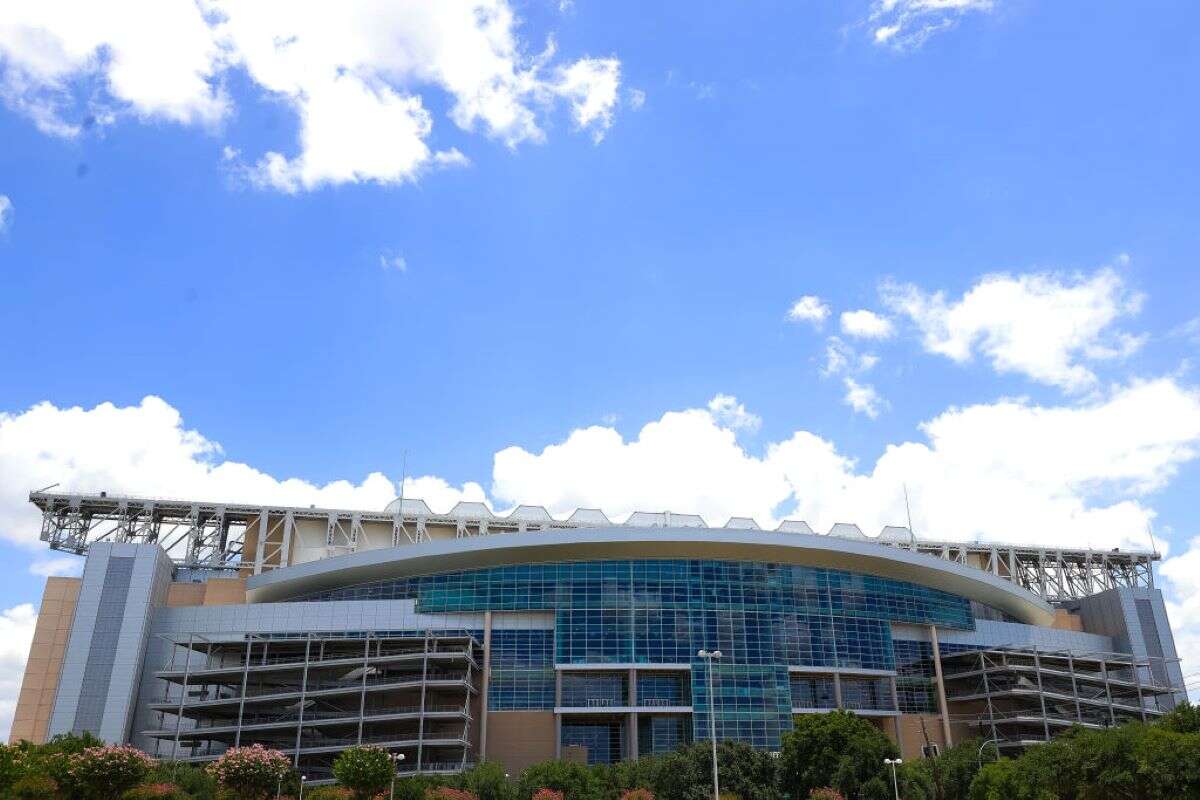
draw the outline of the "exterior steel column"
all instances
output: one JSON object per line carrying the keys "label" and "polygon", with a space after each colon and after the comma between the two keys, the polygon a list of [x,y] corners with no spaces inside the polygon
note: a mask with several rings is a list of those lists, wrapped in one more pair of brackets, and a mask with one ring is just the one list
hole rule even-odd
{"label": "exterior steel column", "polygon": [[988,716],[992,739],[996,742],[997,753],[999,753],[999,739],[995,722],[994,708],[991,695],[990,686],[987,673],[987,666],[984,651],[979,651],[979,659],[981,675],[983,680]]}
{"label": "exterior steel column", "polygon": [[843,708],[840,674],[835,671],[833,675],[834,698],[836,708],[841,709]]}
{"label": "exterior steel column", "polygon": [[302,738],[306,697],[307,680],[310,658],[312,634],[306,635],[305,657],[303,665],[300,695],[299,715],[296,733],[296,741],[293,762],[293,766],[298,768],[298,764]]}
{"label": "exterior steel column", "polygon": [[490,687],[490,665],[493,612],[489,610],[484,612],[483,649],[483,662],[481,676],[480,725],[480,762],[486,760],[487,754],[488,710]]}
{"label": "exterior steel column", "polygon": [[180,732],[180,728],[183,716],[182,712],[187,694],[188,679],[190,671],[190,664],[192,652],[192,645],[194,634],[189,634],[187,649],[187,656],[185,660],[184,672],[179,702],[174,741],[173,759],[178,759]]}
{"label": "exterior steel column", "polygon": [[1072,689],[1076,712],[1077,722],[1082,723],[1082,717],[1080,700],[1077,682],[1077,678],[1074,663],[1072,651],[1067,651],[1066,655],[1068,664],[1068,668],[1071,675]]}
{"label": "exterior steel column", "polygon": [[1137,696],[1139,709],[1142,723],[1146,722],[1147,718],[1142,691],[1142,684],[1140,676],[1140,671],[1136,655],[1132,654],[1130,655],[1132,671],[1136,685]]}
{"label": "exterior steel column", "polygon": [[[423,767],[423,748],[426,706],[426,689],[428,677],[428,669],[430,645],[430,631],[426,630],[425,634],[422,661],[422,670],[418,721],[417,766],[418,771]],[[467,693],[469,697],[469,687]]]}
{"label": "exterior steel column", "polygon": [[1050,740],[1049,724],[1047,714],[1039,649],[1035,644],[1033,651],[1035,671],[1037,678],[1040,705],[1044,732],[1044,738],[1046,742]]}
{"label": "exterior steel column", "polygon": [[364,638],[364,648],[363,671],[360,687],[360,708],[358,718],[357,744],[361,745],[362,741],[364,721],[367,676],[369,668],[370,651],[369,653],[370,635],[366,634]]}
{"label": "exterior steel column", "polygon": [[[555,715],[555,758],[560,760],[562,756],[561,739],[562,715],[556,710]],[[556,709],[562,705],[562,671],[555,668],[555,705]]]}
{"label": "exterior steel column", "polygon": [[247,634],[247,642],[246,653],[243,668],[243,672],[238,714],[238,720],[234,745],[236,747],[240,746],[240,740],[242,729],[245,703],[248,681],[248,672],[252,655],[252,648],[253,640],[249,634]]}
{"label": "exterior steel column", "polygon": [[942,668],[939,642],[935,625],[929,625],[931,641],[937,695],[945,745],[947,749],[953,746]]}
{"label": "exterior steel column", "polygon": [[892,718],[894,730],[896,737],[897,748],[903,757],[902,736],[901,720],[896,676],[890,677],[890,686],[893,708],[896,713]]}
{"label": "exterior steel column", "polygon": [[[638,738],[638,715],[636,711],[631,711],[627,717],[627,725],[629,732],[627,738],[629,752],[627,757],[634,759],[638,758],[639,743]],[[638,707],[638,702],[636,669],[630,668],[628,672],[628,678],[627,701],[631,707]]]}
{"label": "exterior steel column", "polygon": [[1115,726],[1115,711],[1113,707],[1113,703],[1106,660],[1102,657],[1100,660],[1110,720],[1110,725]]}

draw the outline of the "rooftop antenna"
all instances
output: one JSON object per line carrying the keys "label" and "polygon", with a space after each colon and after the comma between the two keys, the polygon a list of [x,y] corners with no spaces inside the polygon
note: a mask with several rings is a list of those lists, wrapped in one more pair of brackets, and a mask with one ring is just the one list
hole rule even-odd
{"label": "rooftop antenna", "polygon": [[915,542],[915,533],[913,529],[910,505],[906,483],[902,483],[905,503],[908,530],[910,535],[910,542]]}
{"label": "rooftop antenna", "polygon": [[1151,554],[1158,554],[1157,546],[1155,538],[1153,533],[1152,526],[1151,522],[1147,521],[1147,533],[1150,539],[1152,547]]}

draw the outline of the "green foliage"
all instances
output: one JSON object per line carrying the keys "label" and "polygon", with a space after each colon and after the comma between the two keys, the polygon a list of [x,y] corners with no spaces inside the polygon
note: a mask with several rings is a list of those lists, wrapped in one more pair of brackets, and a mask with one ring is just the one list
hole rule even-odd
{"label": "green foliage", "polygon": [[189,800],[190,796],[180,787],[174,784],[163,782],[147,782],[134,787],[126,791],[122,796],[122,800]]}
{"label": "green foliage", "polygon": [[521,773],[518,783],[518,793],[520,798],[531,798],[538,789],[546,788],[562,792],[567,800],[605,800],[605,792],[606,784],[600,771],[578,763],[561,761],[547,761],[532,765]]}
{"label": "green foliage", "polygon": [[439,787],[432,787],[426,790],[425,800],[479,800],[472,792],[467,790],[448,786],[441,786]]}
{"label": "green foliage", "polygon": [[[215,779],[201,767],[182,762],[158,762],[146,777],[147,783],[172,783],[179,787],[191,800],[215,800],[217,792],[217,784]],[[284,783],[285,791],[288,785],[286,778]]]}
{"label": "green foliage", "polygon": [[395,800],[424,800],[429,789],[445,785],[446,781],[439,776],[415,775],[397,779],[395,785]]}
{"label": "green foliage", "polygon": [[848,712],[837,711],[826,714],[801,716],[796,718],[794,730],[784,735],[779,767],[780,787],[793,797],[805,797],[815,788],[833,787],[849,798],[886,798],[891,788],[891,776],[883,759],[899,757],[895,745],[873,724]]}
{"label": "green foliage", "polygon": [[350,800],[352,793],[349,789],[339,786],[320,786],[305,790],[305,800]]}
{"label": "green foliage", "polygon": [[8,794],[17,800],[53,800],[58,797],[59,786],[53,778],[45,775],[27,775],[15,781],[10,788]]}
{"label": "green foliage", "polygon": [[333,764],[333,772],[339,783],[351,791],[356,800],[369,800],[376,794],[389,789],[394,772],[395,766],[388,752],[380,747],[372,746],[356,746],[343,751],[338,755]]}
{"label": "green foliage", "polygon": [[1178,706],[1159,723],[1165,729],[1178,733],[1200,733],[1200,707],[1186,701]]}
{"label": "green foliage", "polygon": [[[711,745],[698,743],[683,747],[658,757],[659,763],[647,782],[660,800],[709,800],[712,796],[712,762]],[[719,744],[717,757],[720,774],[721,790],[735,795],[742,800],[778,800],[781,796],[776,774],[776,760],[768,753],[756,750],[742,743],[724,742]]]}
{"label": "green foliage", "polygon": [[503,765],[493,761],[484,761],[463,773],[455,782],[455,786],[470,792],[479,800],[517,800],[516,788],[505,772]]}

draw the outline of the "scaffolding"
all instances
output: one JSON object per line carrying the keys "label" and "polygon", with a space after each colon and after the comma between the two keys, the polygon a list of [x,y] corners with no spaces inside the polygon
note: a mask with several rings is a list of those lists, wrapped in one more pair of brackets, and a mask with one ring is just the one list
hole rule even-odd
{"label": "scaffolding", "polygon": [[1113,727],[1129,721],[1144,722],[1162,715],[1173,709],[1178,688],[1156,683],[1150,660],[1121,653],[1086,653],[1030,647],[996,647],[943,654],[941,661],[951,719],[978,728],[984,739],[994,740],[999,748],[1020,748],[1049,740],[1058,733],[1074,726],[1095,729]]}
{"label": "scaffolding", "polygon": [[410,773],[457,773],[471,765],[474,749],[472,724],[480,713],[478,683],[483,646],[468,632],[429,631],[293,635],[246,635],[228,640],[195,635],[167,639],[172,656],[164,668],[153,673],[161,691],[147,706],[157,726],[141,732],[151,743],[151,754],[174,760],[198,762],[215,759],[228,748],[258,744],[290,754],[294,765],[315,782],[332,778],[332,761],[344,748],[371,743],[405,756],[399,768]]}

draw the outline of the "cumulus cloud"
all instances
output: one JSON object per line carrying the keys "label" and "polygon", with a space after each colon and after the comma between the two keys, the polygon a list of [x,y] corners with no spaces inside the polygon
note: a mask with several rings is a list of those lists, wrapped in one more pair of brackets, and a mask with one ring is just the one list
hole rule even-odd
{"label": "cumulus cloud", "polygon": [[[1168,616],[1173,626],[1178,654],[1185,667],[1184,674],[1188,674],[1188,667],[1194,670],[1200,663],[1200,537],[1191,540],[1186,549],[1178,555],[1164,560],[1158,569],[1158,574],[1168,599],[1167,606]],[[1194,674],[1187,681],[1192,687],[1189,693],[1194,702],[1200,699],[1200,674]]]}
{"label": "cumulus cloud", "polygon": [[386,271],[407,272],[408,266],[407,262],[403,255],[392,252],[385,252],[380,254],[379,259],[380,268]]}
{"label": "cumulus cloud", "polygon": [[9,226],[12,220],[14,207],[12,201],[8,196],[0,194],[0,233],[4,232]]}
{"label": "cumulus cloud", "polygon": [[998,372],[1023,374],[1036,381],[1076,392],[1094,387],[1097,377],[1087,364],[1130,356],[1145,340],[1114,328],[1115,322],[1138,313],[1144,297],[1127,289],[1120,275],[1107,267],[1090,275],[1042,273],[1017,275],[1001,274],[987,275],[957,300],[949,300],[943,291],[929,293],[912,284],[885,283],[881,291],[885,303],[895,312],[909,318],[919,330],[925,350],[961,363],[969,362],[978,353],[989,359]]}
{"label": "cumulus cloud", "polygon": [[24,603],[0,612],[0,738],[7,740],[11,727],[26,663],[37,619],[37,614],[33,605]]}
{"label": "cumulus cloud", "polygon": [[[1169,377],[1121,386],[1073,404],[1041,405],[1019,398],[948,409],[920,425],[916,437],[887,446],[874,460],[860,462],[843,452],[835,442],[802,428],[751,451],[738,440],[739,431],[758,425],[758,418],[733,396],[719,395],[703,407],[666,412],[627,438],[608,425],[578,429],[537,452],[513,445],[494,454],[490,493],[478,483],[456,485],[432,475],[407,480],[404,496],[424,499],[439,512],[462,500],[488,500],[499,509],[522,503],[542,504],[561,516],[581,506],[602,508],[616,521],[635,510],[693,511],[717,526],[732,516],[752,516],[767,528],[785,517],[805,519],[821,532],[838,522],[855,522],[868,532],[905,521],[903,486],[908,487],[917,536],[962,541],[984,540],[1061,546],[1143,548],[1154,512],[1148,500],[1200,453],[1200,393]],[[383,508],[398,492],[394,482],[380,473],[319,486],[299,478],[278,479],[248,464],[225,458],[218,444],[184,424],[177,409],[150,396],[137,405],[61,409],[45,402],[22,412],[0,414],[0,534],[15,543],[36,546],[40,519],[26,498],[27,490],[58,481],[69,490],[374,509]],[[1162,565],[1172,584],[1175,623],[1198,618],[1200,556],[1184,554]],[[1180,644],[1196,657],[1200,631],[1184,623]]]}
{"label": "cumulus cloud", "polygon": [[[88,409],[78,407],[60,408],[45,402],[19,413],[0,413],[0,537],[21,545],[37,545],[40,522],[36,509],[27,502],[28,491],[57,482],[72,491],[121,493],[150,496],[203,498],[233,502],[272,502],[292,505],[381,509],[398,494],[398,483],[377,471],[358,481],[338,480],[320,486],[299,478],[278,479],[247,464],[224,458],[219,444],[185,427],[179,411],[157,397],[148,397],[136,405],[119,407],[107,402]],[[414,490],[426,490],[442,502],[484,498],[483,488],[472,482],[456,488],[438,478],[414,478],[407,483],[409,497]]]}
{"label": "cumulus cloud", "polygon": [[875,0],[867,21],[874,43],[901,51],[919,48],[932,36],[955,26],[962,17],[968,14],[991,11],[995,5],[993,0]]}
{"label": "cumulus cloud", "polygon": [[885,317],[868,310],[859,310],[844,312],[840,315],[840,326],[843,333],[852,337],[871,339],[888,339],[894,334],[894,327],[891,321]]}
{"label": "cumulus cloud", "polygon": [[519,23],[508,0],[463,0],[435,4],[411,0],[388,4],[359,0],[336,4],[297,4],[279,0],[130,0],[106,4],[12,0],[0,24],[0,100],[31,118],[44,132],[73,137],[83,129],[77,119],[106,120],[125,112],[143,119],[214,126],[230,116],[234,104],[224,86],[231,76],[244,77],[297,114],[300,140],[294,153],[269,149],[240,172],[257,185],[294,193],[328,184],[369,181],[390,184],[416,179],[425,169],[465,162],[458,150],[436,150],[429,145],[434,123],[424,98],[430,90],[448,98],[450,119],[463,130],[477,130],[510,146],[544,139],[541,119],[557,99],[568,104],[576,124],[599,140],[612,123],[620,79],[619,59],[586,57],[567,63],[553,63],[554,43],[531,55],[518,35]]}
{"label": "cumulus cloud", "polygon": [[819,328],[830,315],[830,307],[817,296],[807,295],[795,301],[790,308],[787,315],[789,320],[799,322],[808,322]]}
{"label": "cumulus cloud", "polygon": [[845,377],[843,383],[845,388],[844,403],[858,413],[863,414],[872,419],[876,419],[886,402],[872,385],[861,383],[851,377]]}
{"label": "cumulus cloud", "polygon": [[760,416],[747,411],[745,405],[741,403],[734,397],[728,395],[718,394],[711,399],[707,407],[714,420],[721,426],[737,431],[742,430],[750,432],[756,432],[760,429],[762,421]]}

